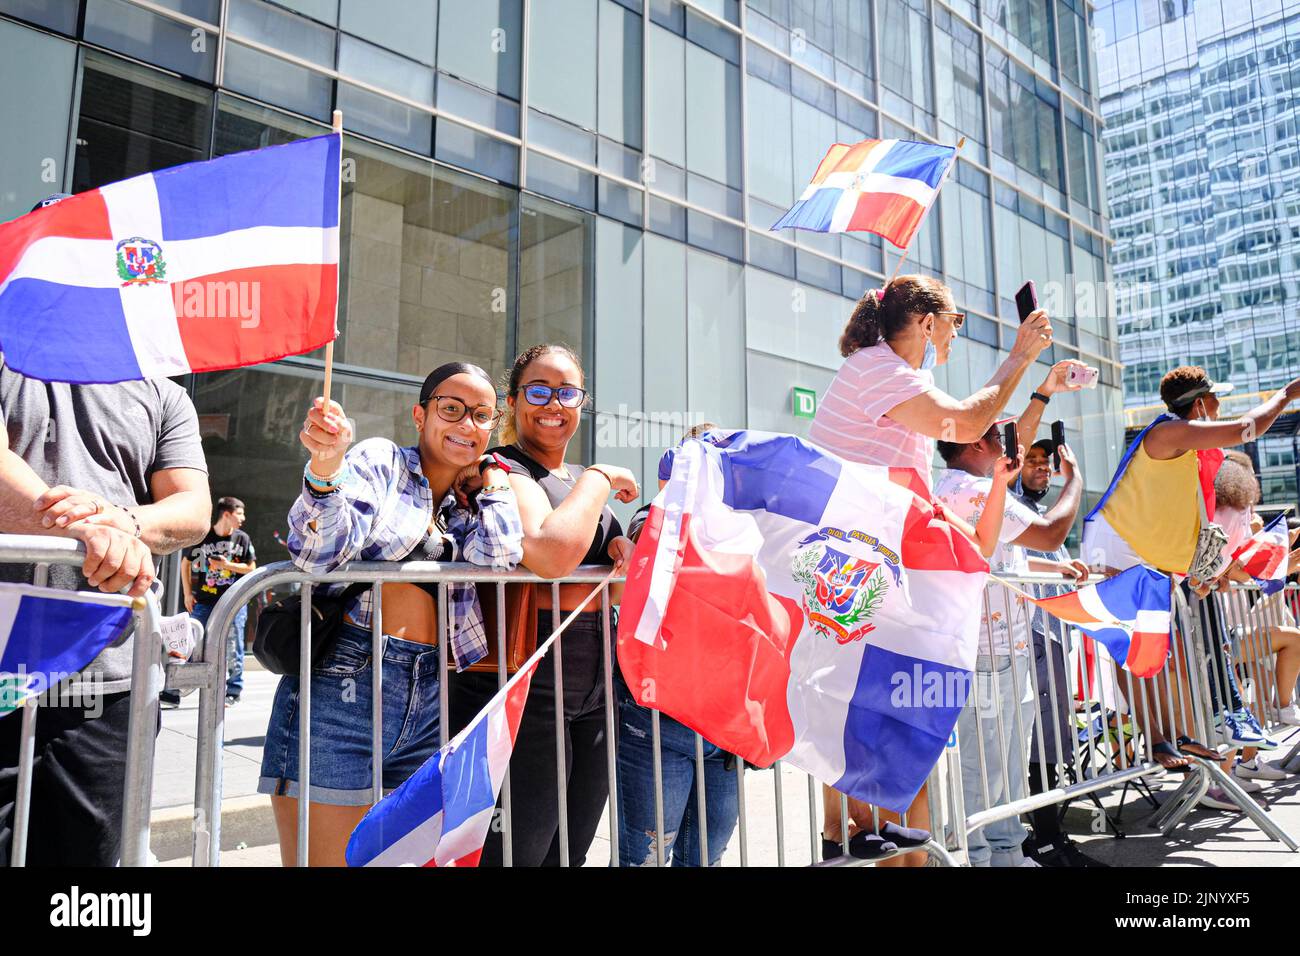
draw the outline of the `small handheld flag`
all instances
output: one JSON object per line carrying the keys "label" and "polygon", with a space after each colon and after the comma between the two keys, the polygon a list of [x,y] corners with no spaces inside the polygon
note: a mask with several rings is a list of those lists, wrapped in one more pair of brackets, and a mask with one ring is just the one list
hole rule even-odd
{"label": "small handheld flag", "polygon": [[16,584],[0,584],[0,715],[12,711],[26,700],[40,695],[53,685],[80,671],[105,648],[124,633],[131,620],[130,606],[101,604],[77,599],[65,590]]}
{"label": "small handheld flag", "polygon": [[867,231],[881,236],[897,247],[906,250],[932,204],[955,159],[956,148],[895,139],[871,140],[851,145],[837,143],[831,147],[799,200],[770,229],[797,228],[821,232]]}
{"label": "small handheld flag", "polygon": [[1278,515],[1234,553],[1233,557],[1256,582],[1264,594],[1273,594],[1285,587],[1288,564],[1288,536],[1284,512]]}
{"label": "small handheld flag", "polygon": [[1062,620],[1072,624],[1104,646],[1112,659],[1139,677],[1149,677],[1158,673],[1164,665],[1169,650],[1171,609],[1171,585],[1169,576],[1139,564],[1111,578],[1060,595],[1031,600],[1042,609]]}
{"label": "small handheld flag", "polygon": [[29,377],[55,382],[108,383],[240,367],[313,350],[334,340],[338,284],[341,135],[332,134],[153,172],[84,192],[0,226],[0,349],[8,366]]}
{"label": "small handheld flag", "polygon": [[509,764],[532,677],[538,663],[536,659],[504,685],[472,723],[366,814],[350,837],[344,856],[349,866],[393,866],[414,865],[424,867],[477,866]]}

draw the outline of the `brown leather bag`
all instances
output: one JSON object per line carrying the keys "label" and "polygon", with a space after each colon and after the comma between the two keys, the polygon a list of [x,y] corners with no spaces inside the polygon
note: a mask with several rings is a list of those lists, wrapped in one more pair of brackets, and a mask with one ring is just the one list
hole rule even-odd
{"label": "brown leather bag", "polygon": [[[506,673],[516,673],[537,648],[537,625],[538,605],[535,586],[530,584],[506,584],[504,590]],[[498,628],[496,584],[482,583],[476,586],[483,619],[488,647],[487,656],[466,668],[471,672],[485,672],[498,673]]]}

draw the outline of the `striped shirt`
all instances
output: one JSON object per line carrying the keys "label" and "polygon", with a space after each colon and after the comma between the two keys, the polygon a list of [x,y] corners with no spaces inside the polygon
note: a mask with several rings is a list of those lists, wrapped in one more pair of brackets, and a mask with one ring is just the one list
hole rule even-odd
{"label": "striped shirt", "polygon": [[912,368],[883,341],[876,345],[860,349],[846,359],[819,404],[809,434],[812,442],[849,461],[880,466],[913,468],[927,487],[931,486],[930,475],[935,441],[892,420],[887,414],[903,402],[935,388],[931,371]]}
{"label": "striped shirt", "polygon": [[[499,570],[512,570],[522,558],[523,530],[514,494],[509,488],[477,496],[477,512],[459,507],[450,491],[436,507],[416,447],[400,447],[388,439],[372,438],[355,445],[345,456],[346,474],[339,489],[326,495],[314,494],[306,485],[290,510],[288,546],[294,565],[309,572],[333,571],[349,561],[385,561],[416,560],[465,561]],[[488,645],[475,586],[461,582],[448,587],[452,610],[450,649],[458,671],[486,656]],[[373,600],[369,589],[351,601],[345,612],[359,627],[370,628]],[[436,532],[428,533],[436,513],[439,518]],[[346,585],[332,585],[330,590],[339,591]]]}

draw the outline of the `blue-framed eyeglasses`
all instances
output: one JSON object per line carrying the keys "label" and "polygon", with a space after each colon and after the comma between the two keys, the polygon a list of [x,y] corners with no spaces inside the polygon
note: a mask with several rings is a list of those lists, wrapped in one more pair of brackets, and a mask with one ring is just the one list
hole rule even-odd
{"label": "blue-framed eyeglasses", "polygon": [[557,399],[560,405],[567,408],[578,408],[585,402],[587,394],[585,389],[574,386],[566,385],[555,388],[540,384],[531,384],[523,387],[522,391],[525,399],[530,404],[536,406],[544,406],[550,403],[553,396]]}

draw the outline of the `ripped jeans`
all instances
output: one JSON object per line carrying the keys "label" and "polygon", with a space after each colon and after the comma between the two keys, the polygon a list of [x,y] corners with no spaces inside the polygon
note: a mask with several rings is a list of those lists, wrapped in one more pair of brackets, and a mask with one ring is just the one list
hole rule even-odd
{"label": "ripped jeans", "polygon": [[[651,711],[636,704],[621,676],[615,680],[619,718],[617,760],[620,866],[656,866],[656,828],[652,725]],[[660,715],[660,732],[664,830],[663,853],[665,865],[688,867],[701,865],[700,829],[696,783],[696,733],[668,716]],[[707,828],[707,853],[710,867],[718,865],[738,820],[738,777],[731,756],[706,740],[703,746]]]}

